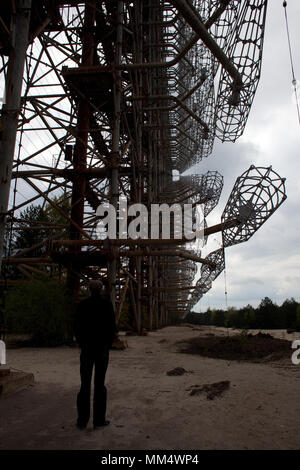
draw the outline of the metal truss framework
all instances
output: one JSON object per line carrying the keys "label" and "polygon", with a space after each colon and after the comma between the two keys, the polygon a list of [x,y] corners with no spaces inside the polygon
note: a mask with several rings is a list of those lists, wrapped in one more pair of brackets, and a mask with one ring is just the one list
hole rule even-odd
{"label": "metal truss framework", "polygon": [[[129,326],[141,332],[143,328],[157,328],[180,316],[197,302],[224,268],[224,249],[217,250],[203,260],[198,246],[181,237],[168,240],[100,240],[97,231],[99,220],[95,211],[102,202],[110,202],[117,210],[119,198],[126,198],[129,203],[157,204],[166,203],[202,205],[205,218],[218,203],[223,184],[223,177],[217,172],[188,176],[181,174],[211,153],[215,136],[224,141],[235,141],[243,132],[259,80],[267,0],[169,0],[94,0],[84,1],[68,0],[18,0],[1,5],[0,48],[2,83],[6,100],[1,112],[1,147],[3,158],[0,164],[1,239],[8,214],[12,232],[18,228],[18,212],[31,203],[49,204],[65,220],[65,225],[53,226],[51,235],[43,243],[45,258],[29,257],[36,247],[9,254],[4,263],[17,263],[27,271],[37,271],[36,265],[55,265],[64,268],[70,295],[77,296],[81,282],[88,278],[109,277],[118,320],[126,300],[130,303]],[[224,247],[248,239],[285,198],[284,183],[279,176],[274,182],[272,169],[251,169],[239,178],[224,211],[221,224],[203,229],[206,237],[215,232],[223,232]],[[54,199],[63,195],[70,203],[69,213]],[[202,263],[200,279],[195,283],[198,263]],[[178,181],[173,176],[173,169],[181,173]],[[69,229],[69,238],[65,239],[65,228]],[[11,179],[13,189],[8,202]],[[267,195],[270,200],[263,202],[263,195]],[[16,152],[12,159],[16,135]]]}

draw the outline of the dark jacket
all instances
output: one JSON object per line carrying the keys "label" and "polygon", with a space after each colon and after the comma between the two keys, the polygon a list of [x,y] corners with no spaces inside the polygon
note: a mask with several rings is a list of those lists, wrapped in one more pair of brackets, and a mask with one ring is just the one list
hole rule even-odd
{"label": "dark jacket", "polygon": [[75,316],[74,327],[74,331],[77,342],[81,348],[86,347],[101,349],[109,349],[111,346],[117,332],[114,310],[111,302],[108,298],[101,295],[93,295],[78,304]]}

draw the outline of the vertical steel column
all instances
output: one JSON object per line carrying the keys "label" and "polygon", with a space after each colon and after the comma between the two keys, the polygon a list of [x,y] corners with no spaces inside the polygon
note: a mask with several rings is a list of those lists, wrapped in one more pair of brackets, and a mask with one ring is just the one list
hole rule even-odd
{"label": "vertical steel column", "polygon": [[[122,91],[121,84],[122,82],[121,71],[119,67],[122,61],[123,22],[123,8],[124,6],[123,1],[117,1],[117,23],[116,40],[114,70],[114,114],[115,112],[112,140],[112,160],[113,167],[111,173],[111,203],[117,211],[118,207],[119,187],[119,172],[118,167],[120,159],[120,133],[121,111],[121,99]],[[115,256],[114,258],[109,264],[109,273],[111,285],[111,299],[115,309],[116,293],[117,261]]]}
{"label": "vertical steel column", "polygon": [[[148,210],[150,210],[154,194],[154,199],[156,198],[155,189],[155,183],[153,178],[154,170],[154,156],[153,148],[154,150],[155,130],[148,130],[148,153],[147,157],[148,177]],[[154,325],[154,293],[153,289],[154,285],[154,268],[155,258],[149,255],[148,262],[148,305],[149,329],[152,330]],[[155,44],[155,35],[156,27],[155,23],[156,17],[154,8],[149,8],[149,21],[148,36],[150,44]],[[149,87],[148,92],[150,96],[155,94],[154,82],[153,75],[154,75],[153,71],[149,71],[149,75],[148,79]],[[151,127],[155,122],[155,112],[152,110],[148,110],[148,121]],[[157,52],[153,53],[153,47],[149,47],[149,54],[148,59],[150,63],[155,61]]]}
{"label": "vertical steel column", "polygon": [[18,119],[20,108],[23,76],[26,53],[28,42],[29,29],[31,6],[31,0],[16,0],[15,4],[16,12],[11,41],[11,47],[8,64],[5,97],[5,103],[2,108],[1,112],[2,130],[3,128],[0,144],[0,152],[1,156],[0,161],[0,270],[1,268],[5,229],[6,214],[8,208],[12,169],[16,138]]}
{"label": "vertical steel column", "polygon": [[[74,169],[74,177],[72,191],[72,201],[71,218],[79,227],[83,227],[86,180],[84,173],[87,162],[87,149],[91,106],[86,98],[80,97],[78,106],[77,129],[77,136],[74,151],[73,163]],[[94,38],[93,27],[95,23],[96,0],[86,2],[83,30],[82,43],[82,49],[81,66],[93,65],[94,59]],[[70,269],[67,278],[67,290],[69,295],[73,300],[78,295],[80,280],[79,275]],[[70,224],[70,240],[79,240],[81,237],[81,232],[72,224]],[[76,246],[70,249],[80,253],[81,246]]]}

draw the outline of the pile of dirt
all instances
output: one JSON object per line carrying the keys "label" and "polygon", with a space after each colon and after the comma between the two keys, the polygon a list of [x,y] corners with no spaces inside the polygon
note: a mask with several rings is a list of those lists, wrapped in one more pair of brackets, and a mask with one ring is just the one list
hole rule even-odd
{"label": "pile of dirt", "polygon": [[268,334],[259,333],[255,335],[249,334],[241,334],[225,337],[197,337],[177,342],[179,347],[177,352],[188,354],[197,354],[208,357],[229,360],[256,361],[276,360],[290,357],[292,352],[290,342],[286,340],[275,338]]}
{"label": "pile of dirt", "polygon": [[167,375],[172,376],[178,376],[182,375],[187,372],[184,368],[180,367],[177,367],[171,370],[167,371]]}
{"label": "pile of dirt", "polygon": [[191,396],[195,395],[199,395],[203,393],[207,393],[206,394],[207,399],[212,400],[216,397],[222,395],[225,391],[229,389],[230,385],[230,381],[226,380],[227,381],[222,381],[210,384],[205,384],[201,386],[196,385],[189,388]]}

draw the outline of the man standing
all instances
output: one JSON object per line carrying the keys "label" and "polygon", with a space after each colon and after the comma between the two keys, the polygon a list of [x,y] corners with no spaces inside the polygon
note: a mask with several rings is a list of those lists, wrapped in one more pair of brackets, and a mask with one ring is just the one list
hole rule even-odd
{"label": "man standing", "polygon": [[99,281],[90,281],[89,285],[91,296],[79,303],[76,312],[74,329],[76,339],[81,349],[80,362],[81,387],[77,397],[77,410],[78,414],[77,423],[78,428],[83,429],[87,426],[90,416],[90,406],[91,384],[93,367],[95,367],[94,376],[93,422],[95,429],[108,425],[110,422],[106,420],[106,413],[107,391],[105,385],[105,376],[109,360],[109,350],[115,337],[117,330],[115,322],[115,316],[112,304],[108,296],[102,295],[103,282]]}

